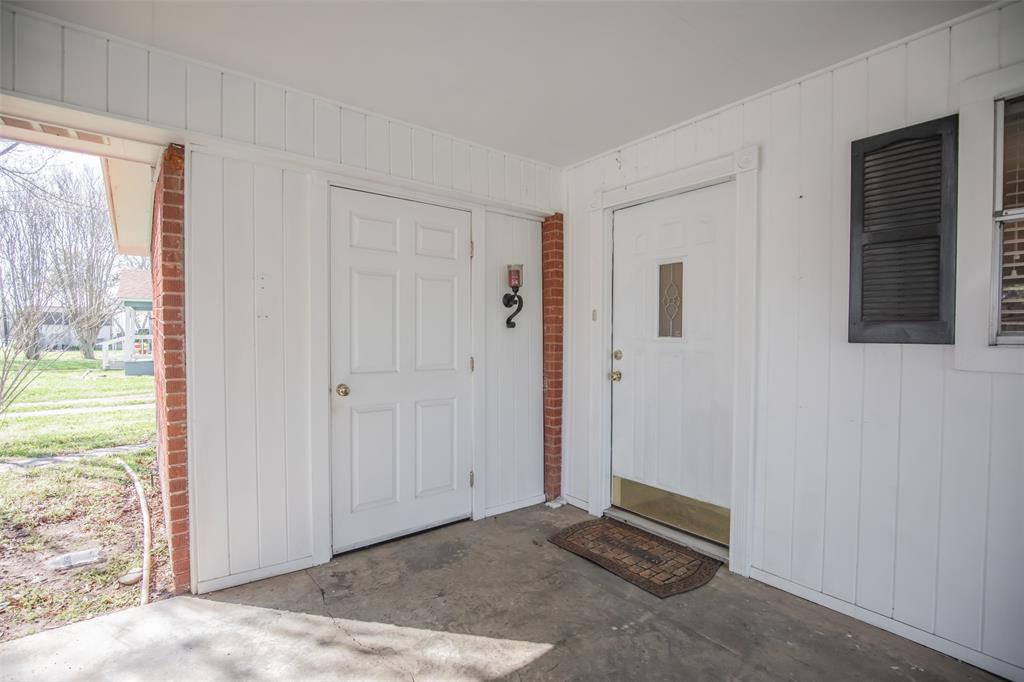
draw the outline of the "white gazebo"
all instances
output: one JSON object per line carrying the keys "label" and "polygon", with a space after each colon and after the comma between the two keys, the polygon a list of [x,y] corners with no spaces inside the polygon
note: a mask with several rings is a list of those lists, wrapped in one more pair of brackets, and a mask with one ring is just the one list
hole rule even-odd
{"label": "white gazebo", "polygon": [[121,307],[115,317],[124,334],[103,343],[103,369],[124,368],[126,375],[153,375],[152,335],[151,331],[152,313],[152,288],[150,271],[139,269],[122,269],[119,276],[118,301]]}

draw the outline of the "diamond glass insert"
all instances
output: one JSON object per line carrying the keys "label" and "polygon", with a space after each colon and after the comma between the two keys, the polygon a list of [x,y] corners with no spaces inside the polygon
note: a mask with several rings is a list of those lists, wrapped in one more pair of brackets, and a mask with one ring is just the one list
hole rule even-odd
{"label": "diamond glass insert", "polygon": [[682,338],[682,310],[683,262],[661,263],[659,270],[659,329],[658,336],[664,338]]}

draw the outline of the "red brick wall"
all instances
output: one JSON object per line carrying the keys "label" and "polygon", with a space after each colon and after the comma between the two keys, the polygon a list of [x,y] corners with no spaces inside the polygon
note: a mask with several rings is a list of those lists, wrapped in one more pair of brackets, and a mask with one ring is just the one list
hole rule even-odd
{"label": "red brick wall", "polygon": [[189,536],[187,470],[185,359],[184,352],[184,259],[183,236],[184,200],[184,149],[179,145],[170,145],[165,151],[155,192],[151,247],[153,290],[153,326],[158,438],[158,458],[174,593],[188,592],[190,584]]}
{"label": "red brick wall", "polygon": [[544,492],[547,500],[553,500],[561,496],[562,446],[563,348],[563,301],[564,271],[563,216],[559,212],[545,219],[542,225],[542,265],[544,416]]}

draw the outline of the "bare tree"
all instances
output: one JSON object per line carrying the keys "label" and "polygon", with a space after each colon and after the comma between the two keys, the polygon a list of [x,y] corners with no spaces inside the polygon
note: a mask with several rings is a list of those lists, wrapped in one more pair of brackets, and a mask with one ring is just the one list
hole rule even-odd
{"label": "bare tree", "polygon": [[54,211],[39,197],[28,192],[0,192],[0,280],[4,326],[4,338],[6,346],[16,341],[20,351],[29,359],[36,360],[44,348],[44,341],[41,337],[41,325],[53,299],[52,260],[51,241]]}
{"label": "bare tree", "polygon": [[[92,359],[98,333],[115,309],[114,295],[116,252],[106,210],[106,195],[98,172],[78,163],[60,163],[55,151],[32,145],[0,140],[0,341],[0,416],[42,370],[43,352],[51,346],[51,339],[42,338],[45,324],[70,324],[85,356]],[[57,314],[58,320],[47,319]]]}
{"label": "bare tree", "polygon": [[69,316],[83,356],[90,359],[95,358],[94,349],[100,330],[118,309],[115,295],[117,254],[106,206],[106,197],[101,176],[87,168],[57,168],[51,176],[55,191],[67,201],[55,205],[53,229],[53,269],[57,298],[64,310]]}
{"label": "bare tree", "polygon": [[9,406],[37,375],[47,342],[42,336],[41,330],[53,299],[53,282],[51,276],[50,234],[52,230],[52,212],[40,195],[21,191],[5,191],[10,187],[1,187],[0,192],[0,311],[3,315],[0,342],[0,415],[4,414]]}
{"label": "bare tree", "polygon": [[119,269],[150,270],[151,266],[150,258],[146,256],[121,255],[119,258]]}

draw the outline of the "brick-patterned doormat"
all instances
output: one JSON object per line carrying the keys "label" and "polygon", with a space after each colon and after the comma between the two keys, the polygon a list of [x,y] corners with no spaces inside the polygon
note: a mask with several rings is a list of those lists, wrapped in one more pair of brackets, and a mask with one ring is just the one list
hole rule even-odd
{"label": "brick-patterned doormat", "polygon": [[549,537],[549,541],[558,546],[593,562],[618,576],[660,598],[665,598],[700,587],[712,579],[722,562],[642,530],[608,518],[585,521],[566,528]]}

